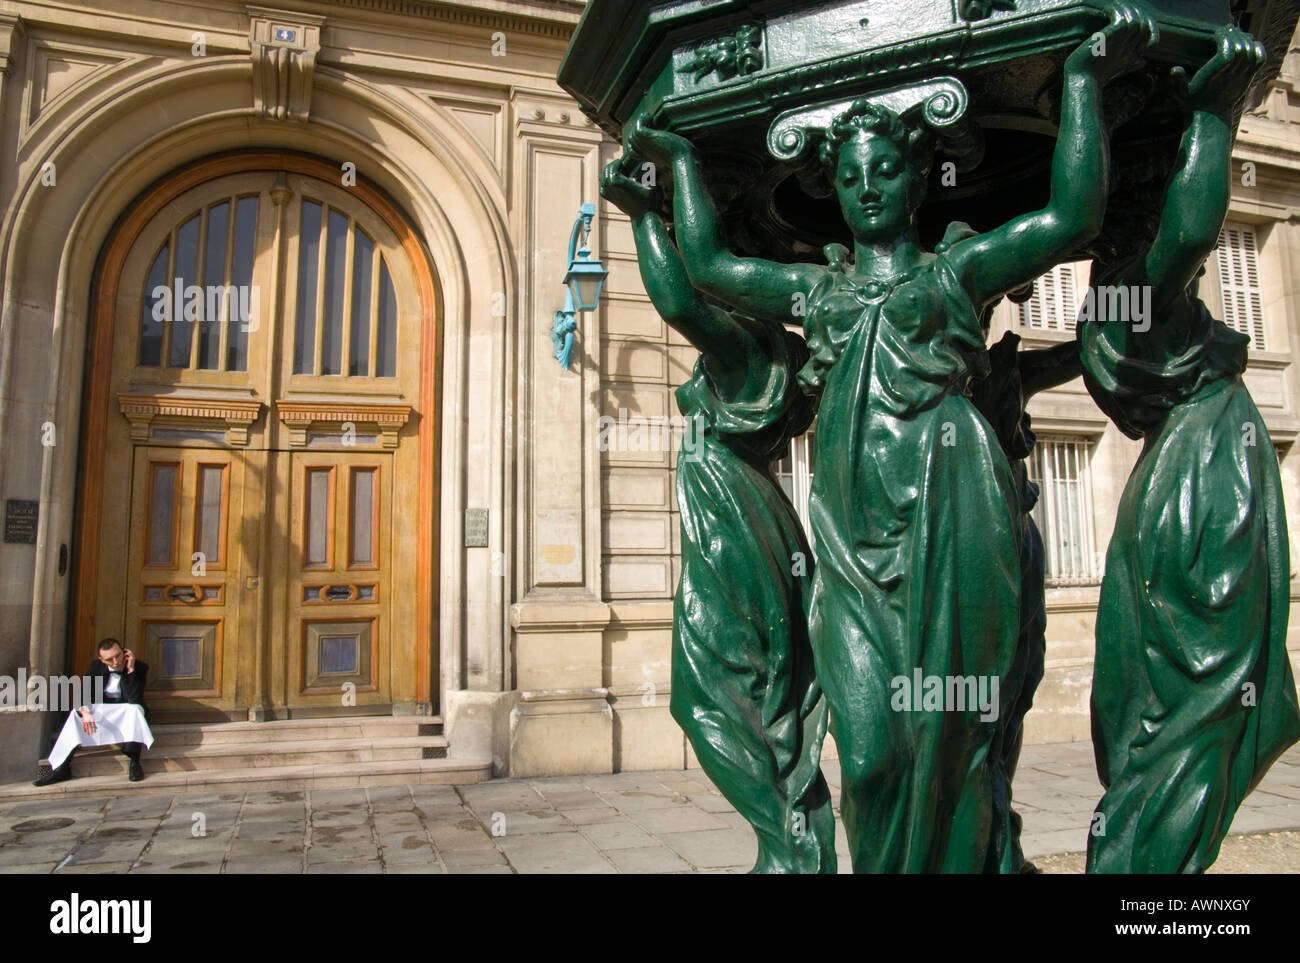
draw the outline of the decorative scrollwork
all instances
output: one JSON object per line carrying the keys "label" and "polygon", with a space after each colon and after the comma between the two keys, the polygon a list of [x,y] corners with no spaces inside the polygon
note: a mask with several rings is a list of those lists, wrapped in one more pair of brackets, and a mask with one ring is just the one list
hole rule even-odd
{"label": "decorative scrollwork", "polygon": [[719,81],[725,81],[737,76],[743,76],[762,68],[764,62],[761,46],[761,32],[759,26],[747,25],[730,34],[697,48],[691,61],[677,70],[682,73],[692,72],[694,83],[699,83],[706,75],[716,72]]}

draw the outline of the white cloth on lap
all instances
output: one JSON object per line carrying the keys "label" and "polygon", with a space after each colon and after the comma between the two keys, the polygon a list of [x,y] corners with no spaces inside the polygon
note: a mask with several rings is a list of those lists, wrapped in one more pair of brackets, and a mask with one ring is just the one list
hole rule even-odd
{"label": "white cloth on lap", "polygon": [[49,756],[51,768],[58,768],[69,756],[75,747],[131,743],[143,743],[147,748],[153,744],[154,737],[145,719],[142,706],[132,703],[96,703],[88,707],[97,726],[96,732],[89,734],[82,730],[80,711],[71,712]]}

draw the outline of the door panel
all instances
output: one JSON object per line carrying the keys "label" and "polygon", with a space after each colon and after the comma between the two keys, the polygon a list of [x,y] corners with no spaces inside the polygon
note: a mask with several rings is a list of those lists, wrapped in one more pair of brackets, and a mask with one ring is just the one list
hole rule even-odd
{"label": "door panel", "polygon": [[391,702],[388,650],[394,581],[391,570],[391,477],[394,458],[386,452],[292,452],[287,639],[294,640],[288,676],[290,705],[324,708],[381,704]]}
{"label": "door panel", "polygon": [[240,595],[237,582],[239,543],[230,537],[233,519],[241,516],[244,462],[239,452],[138,446],[134,456],[130,542],[127,558],[127,642],[150,667],[147,691],[158,709],[186,708],[194,702],[216,707],[233,701],[233,655],[224,643],[232,628],[238,624]]}

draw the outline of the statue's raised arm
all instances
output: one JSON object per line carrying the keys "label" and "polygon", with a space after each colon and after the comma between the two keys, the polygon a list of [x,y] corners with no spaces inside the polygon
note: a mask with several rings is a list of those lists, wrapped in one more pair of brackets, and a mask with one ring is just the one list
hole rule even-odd
{"label": "statue's raised arm", "polygon": [[788,323],[798,319],[793,307],[811,290],[826,269],[810,264],[787,264],[737,256],[727,247],[716,208],[704,184],[695,152],[689,141],[679,135],[652,128],[640,117],[627,136],[628,147],[653,163],[670,167],[674,178],[674,224],[681,253],[694,286],[759,320]]}
{"label": "statue's raised arm", "polygon": [[1050,199],[1043,209],[1017,217],[997,229],[954,245],[948,259],[975,305],[980,306],[1039,277],[1100,234],[1108,194],[1109,138],[1102,119],[1101,96],[1105,83],[1132,67],[1145,49],[1158,43],[1159,35],[1155,22],[1134,4],[1118,3],[1110,5],[1111,21],[1105,29],[1075,50],[1065,62],[1059,134],[1053,158]]}
{"label": "statue's raised arm", "polygon": [[1248,84],[1266,60],[1265,48],[1242,30],[1228,29],[1221,33],[1216,54],[1188,81],[1182,67],[1174,70],[1175,89],[1180,91],[1192,116],[1181,142],[1176,168],[1168,188],[1157,234],[1142,265],[1142,278],[1123,279],[1152,286],[1152,315],[1160,317],[1173,300],[1183,295],[1215,247],[1229,206],[1234,111]]}

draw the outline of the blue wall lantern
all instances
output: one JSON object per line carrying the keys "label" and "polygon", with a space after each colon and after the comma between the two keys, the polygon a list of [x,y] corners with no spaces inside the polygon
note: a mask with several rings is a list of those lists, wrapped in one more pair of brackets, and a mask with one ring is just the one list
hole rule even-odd
{"label": "blue wall lantern", "polygon": [[[568,252],[569,264],[565,279],[565,303],[563,308],[555,312],[551,334],[554,347],[554,356],[564,370],[569,371],[577,327],[576,312],[594,310],[598,304],[604,280],[608,273],[599,259],[590,259],[590,251],[586,244],[595,210],[595,204],[583,203],[580,208],[572,230]],[[582,237],[582,247],[578,247],[580,230]]]}

